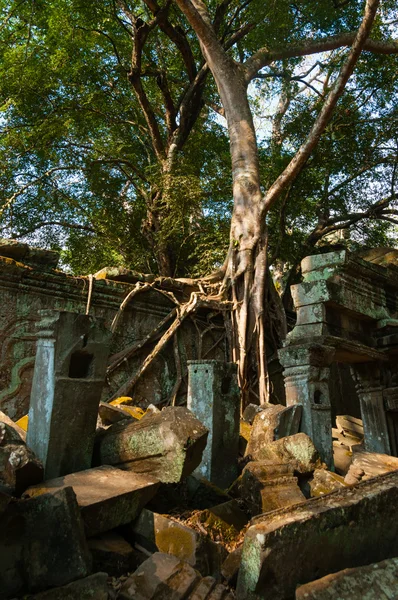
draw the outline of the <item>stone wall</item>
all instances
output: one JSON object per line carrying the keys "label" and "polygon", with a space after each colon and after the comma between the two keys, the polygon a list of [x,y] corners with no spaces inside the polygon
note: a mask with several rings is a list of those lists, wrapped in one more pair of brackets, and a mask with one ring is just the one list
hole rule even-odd
{"label": "stone wall", "polygon": [[[85,314],[90,282],[87,277],[73,277],[55,269],[52,260],[38,260],[25,264],[16,260],[15,247],[12,253],[0,245],[0,253],[13,254],[14,258],[0,256],[0,409],[13,419],[23,416],[28,410],[35,355],[36,332],[35,324],[39,319],[39,311],[43,309],[58,309]],[[144,338],[170,312],[174,305],[171,299],[154,289],[136,296],[123,312],[112,340],[110,358],[130,345]],[[186,375],[186,360],[204,357],[225,360],[225,344],[222,340],[212,351],[223,330],[208,329],[209,313],[202,309],[196,317],[196,325],[188,318],[177,335],[182,364],[182,374]],[[176,368],[172,342],[170,342],[134,387],[134,401],[144,406],[150,403],[157,404],[168,400],[176,379]],[[108,279],[94,279],[90,315],[104,319],[106,326],[110,325],[122,302],[139,278],[126,277],[130,282],[119,282]],[[128,378],[132,376],[149,350],[153,348],[153,344],[145,347],[137,356],[125,363],[108,379],[104,388],[103,399],[111,397]],[[189,287],[166,279],[163,287],[174,293],[179,300],[189,299]],[[198,350],[198,330],[209,330],[202,337],[201,357]],[[181,394],[186,393],[185,382],[181,388]]]}

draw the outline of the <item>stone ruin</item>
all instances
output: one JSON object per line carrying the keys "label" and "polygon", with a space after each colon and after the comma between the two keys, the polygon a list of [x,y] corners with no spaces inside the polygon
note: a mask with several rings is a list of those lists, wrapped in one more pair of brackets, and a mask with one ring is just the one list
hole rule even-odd
{"label": "stone ruin", "polygon": [[[0,599],[63,600],[234,600],[314,600],[398,597],[398,525],[395,508],[398,500],[397,424],[398,268],[369,262],[343,251],[308,257],[302,262],[303,282],[292,288],[298,320],[278,355],[285,370],[286,404],[248,405],[241,415],[235,364],[228,363],[222,317],[215,316],[210,304],[200,309],[196,323],[187,319],[179,330],[178,347],[181,361],[176,360],[175,343],[170,340],[139,380],[139,365],[163,336],[173,305],[172,296],[187,299],[192,291],[188,284],[170,280],[151,282],[151,290],[127,303],[149,276],[108,268],[91,278],[73,278],[55,270],[56,257],[51,253],[4,242],[0,246],[0,287],[2,295],[2,339],[0,437]],[[343,372],[350,395],[346,405],[356,409],[355,415],[339,414],[332,379]],[[133,373],[133,395],[118,397],[118,391],[127,389]]]}

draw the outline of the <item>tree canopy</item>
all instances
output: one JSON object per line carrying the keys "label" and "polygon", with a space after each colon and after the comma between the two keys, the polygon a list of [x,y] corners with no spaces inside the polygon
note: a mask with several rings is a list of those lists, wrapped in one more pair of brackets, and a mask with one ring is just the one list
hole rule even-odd
{"label": "tree canopy", "polygon": [[[104,0],[97,2],[24,0],[0,1],[1,102],[1,234],[63,249],[64,262],[76,273],[92,272],[111,262],[166,275],[181,276],[207,274],[222,264],[230,242],[229,227],[233,205],[229,141],[220,95],[195,33],[179,7],[192,3],[149,0]],[[268,214],[268,260],[284,272],[337,230],[350,231],[351,243],[393,244],[398,212],[395,187],[397,152],[397,43],[394,39],[398,21],[396,2],[387,0],[382,4],[355,71],[321,139],[297,178],[281,194]],[[315,2],[221,0],[205,3],[214,33],[227,56],[243,67],[250,105],[256,126],[260,178],[262,194],[272,185],[303,143],[335,80],[361,21],[364,2],[322,0]]]}

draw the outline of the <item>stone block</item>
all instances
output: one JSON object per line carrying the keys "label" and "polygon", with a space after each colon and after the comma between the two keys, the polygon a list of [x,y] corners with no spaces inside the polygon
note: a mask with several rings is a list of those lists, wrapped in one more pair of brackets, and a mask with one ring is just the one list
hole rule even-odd
{"label": "stone block", "polygon": [[93,570],[105,572],[112,576],[118,576],[136,569],[138,565],[136,562],[136,556],[132,547],[122,536],[114,531],[110,531],[98,536],[88,539],[88,546],[93,559]]}
{"label": "stone block", "polygon": [[359,483],[361,481],[369,479],[373,477],[393,471],[398,470],[398,458],[383,454],[368,452],[361,450],[354,450],[352,457],[352,461],[344,480],[346,484],[351,485]]}
{"label": "stone block", "polygon": [[311,496],[314,497],[320,496],[331,492],[337,489],[343,488],[347,486],[347,483],[345,483],[344,478],[335,473],[329,471],[325,469],[315,469],[313,479],[309,483],[311,492]]}
{"label": "stone block", "polygon": [[237,382],[237,364],[211,360],[202,361],[188,361],[188,391],[187,406],[193,413],[209,430],[209,434],[202,461],[197,471],[201,475],[219,487],[225,489],[235,480],[238,474],[239,435],[240,413],[240,392]]}
{"label": "stone block", "polygon": [[284,463],[289,463],[293,466],[294,470],[301,474],[307,474],[311,473],[318,467],[320,467],[321,463],[318,452],[309,436],[304,433],[299,433],[278,440],[257,448],[256,454],[258,461],[273,461],[277,464]]}
{"label": "stone block", "polygon": [[261,461],[257,462],[250,462],[245,468],[238,486],[238,490],[239,496],[243,499],[249,510],[252,516],[289,506],[305,501],[305,498],[298,486],[298,482],[297,478],[293,476],[293,466],[287,463],[278,464],[266,461]]}
{"label": "stone block", "polygon": [[344,600],[390,600],[397,597],[398,583],[398,558],[392,558],[375,564],[349,569],[334,573],[299,587],[296,591],[296,600]]}
{"label": "stone block", "polygon": [[244,542],[241,566],[238,579],[237,594],[240,600],[254,600],[274,598],[285,600],[293,598],[297,582],[303,584],[328,574],[342,569],[380,561],[398,555],[398,523],[396,517],[396,507],[398,500],[398,472],[393,472],[361,483],[354,488],[347,488],[313,499],[289,509],[283,509],[258,519],[247,531]]}
{"label": "stone block", "polygon": [[206,600],[209,596],[209,595],[213,590],[216,586],[216,580],[209,576],[203,578],[198,584],[190,595],[188,600]]}
{"label": "stone block", "polygon": [[222,504],[217,505],[202,512],[199,516],[201,522],[205,522],[210,528],[220,529],[222,531],[232,527],[237,532],[244,528],[248,521],[249,520],[245,513],[240,509],[236,500],[230,500]]}
{"label": "stone block", "polygon": [[29,596],[28,600],[108,600],[108,586],[107,584],[108,574],[103,572],[99,572],[61,587],[54,588],[34,595],[35,596]]}
{"label": "stone block", "polygon": [[103,425],[108,426],[119,422],[124,420],[132,422],[139,419],[134,419],[132,415],[118,407],[104,402],[100,402],[99,407],[98,413]]}
{"label": "stone block", "polygon": [[120,600],[183,600],[189,596],[200,580],[200,575],[191,566],[172,555],[159,553],[157,552],[141,564],[133,575],[126,580],[121,589],[118,598]]}
{"label": "stone block", "polygon": [[0,598],[4,599],[20,593],[40,591],[49,587],[62,586],[76,579],[87,576],[91,569],[91,561],[85,538],[84,531],[75,495],[70,487],[31,499],[12,502],[0,516]]}
{"label": "stone block", "polygon": [[210,538],[199,533],[195,530],[167,517],[152,512],[147,509],[143,509],[139,516],[128,528],[129,533],[128,538],[134,540],[142,547],[150,552],[161,552],[169,554],[187,562],[205,576],[207,575],[218,576],[222,563],[225,558],[226,552],[222,546],[213,542]]}
{"label": "stone block", "polygon": [[284,437],[293,435],[298,433],[299,429],[302,410],[302,406],[297,404],[287,407],[280,405],[267,405],[261,412],[256,415],[254,419],[250,437],[246,451],[246,455],[252,456],[254,460],[261,460],[261,451],[262,447],[274,441]]}
{"label": "stone block", "polygon": [[242,545],[230,553],[223,563],[221,568],[221,572],[222,576],[228,585],[232,587],[236,587],[237,580],[241,562],[242,552]]}
{"label": "stone block", "polygon": [[111,466],[104,466],[71,474],[64,477],[46,481],[39,485],[30,488],[25,492],[28,497],[38,496],[49,491],[59,490],[69,486],[74,490],[84,523],[86,533],[88,537],[102,533],[129,522],[137,516],[143,507],[154,495],[158,486],[158,481],[154,478],[147,475],[142,475],[131,472],[125,472]]}
{"label": "stone block", "polygon": [[[6,415],[4,412],[0,411],[0,441],[2,438],[5,443],[21,443],[26,441],[26,431]],[[5,427],[1,427],[4,423]]]}
{"label": "stone block", "polygon": [[242,417],[243,421],[244,421],[249,424],[252,425],[254,420],[256,416],[264,410],[264,405],[260,406],[261,405],[250,404],[249,403],[244,410]]}
{"label": "stone block", "polygon": [[38,335],[37,348],[34,373],[32,385],[27,443],[44,465],[45,477],[51,478],[90,468],[91,465],[99,403],[104,382],[111,334],[99,321],[90,316],[75,313],[47,310],[41,312],[41,321],[37,322]]}
{"label": "stone block", "polygon": [[122,422],[111,426],[103,436],[99,438],[96,453],[96,459],[100,464],[116,465],[140,473],[150,473],[164,483],[179,482],[181,478],[188,475],[200,464],[207,439],[207,429],[193,415],[188,409],[181,407],[168,407],[158,413],[146,417],[137,422],[127,424]]}

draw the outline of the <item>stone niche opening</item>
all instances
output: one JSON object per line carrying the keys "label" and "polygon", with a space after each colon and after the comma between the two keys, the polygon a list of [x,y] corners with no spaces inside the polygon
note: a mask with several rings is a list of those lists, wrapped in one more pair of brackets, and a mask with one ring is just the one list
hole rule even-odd
{"label": "stone niche opening", "polygon": [[74,379],[85,379],[91,376],[93,372],[94,364],[94,355],[87,352],[88,351],[81,350],[73,352],[70,358],[68,377]]}

